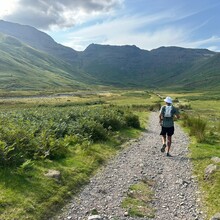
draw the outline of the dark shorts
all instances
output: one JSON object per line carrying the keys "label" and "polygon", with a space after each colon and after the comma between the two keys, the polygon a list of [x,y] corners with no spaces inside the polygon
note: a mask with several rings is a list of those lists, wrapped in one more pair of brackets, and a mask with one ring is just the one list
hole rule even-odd
{"label": "dark shorts", "polygon": [[164,135],[171,136],[174,134],[174,127],[162,127],[162,129],[160,135]]}

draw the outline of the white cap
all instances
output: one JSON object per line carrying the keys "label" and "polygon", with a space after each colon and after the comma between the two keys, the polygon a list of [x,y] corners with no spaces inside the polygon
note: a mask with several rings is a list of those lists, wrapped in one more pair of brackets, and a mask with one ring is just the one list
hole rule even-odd
{"label": "white cap", "polygon": [[167,98],[163,100],[167,103],[173,104],[172,103],[172,99],[169,97],[165,97]]}

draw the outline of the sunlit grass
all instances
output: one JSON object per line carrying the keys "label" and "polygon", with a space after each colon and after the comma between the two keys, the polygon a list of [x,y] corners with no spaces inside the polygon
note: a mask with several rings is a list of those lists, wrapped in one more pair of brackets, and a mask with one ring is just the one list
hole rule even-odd
{"label": "sunlit grass", "polygon": [[[7,168],[3,166],[0,170],[0,219],[4,220],[13,219],[28,219],[32,220],[43,219],[47,219],[56,213],[57,210],[65,204],[66,200],[76,193],[103,164],[117,153],[125,143],[131,139],[138,138],[146,125],[148,115],[147,109],[143,108],[132,110],[131,103],[129,100],[137,100],[133,102],[142,105],[144,100],[149,104],[153,104],[157,99],[147,98],[143,92],[144,97],[137,99],[135,91],[135,98],[131,94],[123,96],[123,109],[130,105],[130,110],[139,117],[141,129],[128,128],[112,133],[112,136],[108,140],[91,144],[86,142],[73,147],[69,146],[70,150],[67,157],[61,158],[57,160],[44,159],[40,160],[34,160],[25,166]],[[76,105],[84,106],[86,110],[88,103],[90,108],[98,106],[113,105],[119,105],[116,100],[123,95],[121,91],[105,92],[86,92],[82,91],[82,93],[78,92],[74,95],[64,95],[53,97],[27,97],[7,99],[2,99],[0,105],[1,111],[7,111],[10,107],[10,111],[32,111],[31,109],[38,111],[42,109],[47,110],[51,113],[57,108],[60,111]],[[49,169],[61,171],[61,176],[59,180],[51,179],[44,175]]]}
{"label": "sunlit grass", "polygon": [[191,151],[190,158],[192,159],[194,166],[194,172],[198,178],[199,183],[200,187],[201,188],[203,193],[201,194],[203,201],[204,211],[207,212],[207,219],[208,219],[216,213],[219,212],[220,204],[220,172],[219,170],[214,173],[210,178],[206,180],[204,177],[205,172],[205,168],[210,164],[211,164],[215,163],[210,159],[213,157],[219,157],[220,159],[220,145],[216,145],[202,144],[192,143],[190,147],[190,153]]}

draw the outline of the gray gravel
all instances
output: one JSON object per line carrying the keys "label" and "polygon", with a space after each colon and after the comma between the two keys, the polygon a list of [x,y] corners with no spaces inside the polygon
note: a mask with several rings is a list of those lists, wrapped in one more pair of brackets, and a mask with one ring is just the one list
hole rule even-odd
{"label": "gray gravel", "polygon": [[62,219],[87,220],[92,210],[97,210],[102,219],[117,219],[121,220],[144,219],[149,218],[133,218],[126,216],[127,210],[121,209],[121,203],[128,190],[129,186],[134,184],[144,178],[153,179],[155,182],[154,188],[155,198],[152,204],[156,210],[156,216],[151,220],[204,220],[203,214],[200,210],[199,201],[200,194],[197,187],[196,179],[192,174],[192,166],[190,161],[187,156],[188,152],[187,147],[189,143],[189,138],[181,129],[178,125],[175,125],[175,132],[171,149],[172,157],[166,157],[166,154],[160,152],[161,145],[161,137],[159,136],[160,128],[158,121],[158,113],[155,112],[150,115],[148,128],[138,140],[132,142],[102,169],[78,195],[74,197],[66,207],[62,209],[61,213],[52,220]]}

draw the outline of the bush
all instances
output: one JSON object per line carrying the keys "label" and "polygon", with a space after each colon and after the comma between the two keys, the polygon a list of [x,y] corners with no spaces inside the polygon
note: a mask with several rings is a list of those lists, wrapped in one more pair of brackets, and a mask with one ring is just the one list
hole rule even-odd
{"label": "bush", "polygon": [[78,130],[79,134],[80,134],[87,137],[93,141],[106,140],[107,138],[107,130],[99,123],[97,121],[85,119],[80,119],[79,121]]}
{"label": "bush", "polygon": [[16,148],[15,146],[11,145],[12,146],[7,146],[7,143],[3,142],[5,141],[0,141],[0,166],[14,166],[22,164],[22,163],[24,160],[22,152],[19,152]]}
{"label": "bush", "polygon": [[81,144],[85,141],[89,142],[87,143],[107,140],[109,135],[111,135],[110,130],[114,132],[127,127],[140,128],[139,118],[131,113],[127,107],[122,109],[114,106],[90,106],[70,106],[72,107],[58,108],[57,107],[51,108],[49,112],[47,108],[40,108],[23,110],[19,111],[3,112],[0,113],[0,165],[4,165],[11,166],[11,165],[20,166],[24,161],[31,160],[35,160],[49,158],[53,160],[59,159],[67,156],[69,151],[69,146]]}
{"label": "bush", "polygon": [[126,121],[127,126],[130,127],[136,128],[139,129],[140,128],[140,124],[139,117],[135,115],[130,114],[128,115],[127,115],[125,119]]}
{"label": "bush", "polygon": [[179,109],[184,110],[190,110],[191,109],[191,105],[188,103],[182,104],[184,103],[178,105],[178,107]]}
{"label": "bush", "polygon": [[124,125],[123,121],[119,118],[121,117],[112,116],[113,115],[103,118],[101,122],[103,123],[103,127],[109,130],[116,131],[120,130]]}
{"label": "bush", "polygon": [[152,111],[156,111],[160,110],[161,106],[161,103],[157,102],[158,103],[153,104],[148,107],[148,110]]}
{"label": "bush", "polygon": [[205,140],[205,136],[207,124],[207,122],[199,117],[195,117],[183,115],[184,122],[183,124],[186,128],[187,126],[190,130],[190,135],[195,136],[198,142],[203,142]]}

